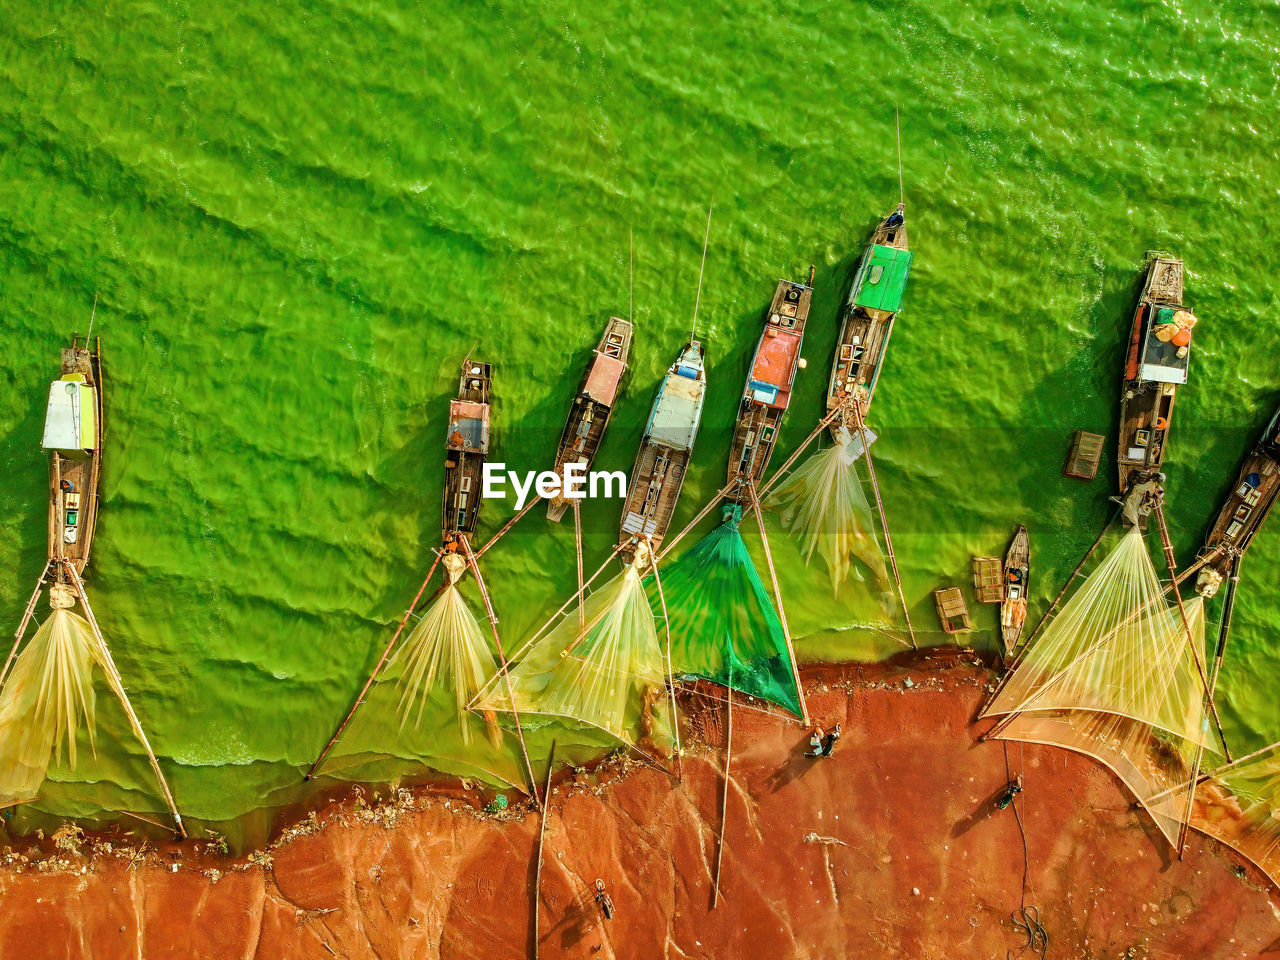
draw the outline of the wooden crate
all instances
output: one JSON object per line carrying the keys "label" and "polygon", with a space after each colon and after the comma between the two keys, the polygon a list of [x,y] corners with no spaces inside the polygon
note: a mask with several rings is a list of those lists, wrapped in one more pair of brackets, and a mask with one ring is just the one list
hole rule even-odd
{"label": "wooden crate", "polygon": [[1006,591],[1003,562],[999,557],[974,557],[973,562],[973,575],[975,591],[979,602],[988,603],[1000,603],[1005,599]]}
{"label": "wooden crate", "polygon": [[1063,475],[1070,477],[1087,480],[1093,479],[1097,475],[1105,441],[1105,436],[1077,429],[1063,469]]}
{"label": "wooden crate", "polygon": [[942,626],[945,632],[952,634],[973,630],[966,603],[959,587],[950,587],[935,591],[935,601]]}

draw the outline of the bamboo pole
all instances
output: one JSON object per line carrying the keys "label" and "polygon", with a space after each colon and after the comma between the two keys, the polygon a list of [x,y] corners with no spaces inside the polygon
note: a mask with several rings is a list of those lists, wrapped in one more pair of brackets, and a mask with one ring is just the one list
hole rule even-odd
{"label": "bamboo pole", "polygon": [[53,561],[48,561],[39,578],[24,612],[21,622],[14,636],[14,642],[10,652],[0,673],[0,689],[2,689],[14,661],[19,646],[34,612],[35,607]]}
{"label": "bamboo pole", "polygon": [[1239,570],[1244,554],[1236,554],[1232,559],[1226,596],[1224,600],[1223,616],[1220,627],[1218,642],[1215,654],[1215,660],[1210,679],[1210,690],[1216,689],[1216,684],[1224,658],[1233,612],[1236,589],[1239,581]]}
{"label": "bamboo pole", "polygon": [[[1159,532],[1164,550],[1166,561],[1172,580],[1170,586],[1173,592],[1187,639],[1207,701],[1210,712],[1214,720],[1224,751],[1228,751],[1222,726],[1210,686],[1202,651],[1197,648],[1191,633],[1177,578],[1176,559],[1161,504],[1157,503],[1155,510]],[[1230,760],[1229,751],[1225,756]]]}
{"label": "bamboo pole", "polygon": [[[1214,719],[1224,751],[1228,750],[1206,671],[1192,634],[1176,579],[1176,558],[1168,531],[1161,503],[1157,502],[1154,510],[1167,565],[1174,580],[1171,584],[1185,632],[1204,688],[1204,698]],[[1197,744],[1190,778],[1184,816],[1181,821],[1176,845],[1179,861],[1184,857],[1187,836],[1194,807],[1194,799],[1204,751],[1203,741]]]}
{"label": "bamboo pole", "polygon": [[[576,565],[578,592],[579,597],[584,591],[584,564],[580,515],[580,501],[574,499],[572,506],[574,517],[574,526]],[[585,632],[585,606],[581,601],[578,605],[579,629],[580,634]]]}
{"label": "bamboo pole", "polygon": [[487,541],[475,553],[477,560],[481,557],[503,536],[537,504],[543,499],[535,494],[528,503],[513,516]]}
{"label": "bamboo pole", "polygon": [[556,741],[553,740],[550,749],[544,789],[544,802],[541,807],[539,832],[536,855],[532,918],[533,926],[533,960],[539,960],[540,930],[540,897],[543,855],[547,818],[549,814],[548,804],[554,764]]}
{"label": "bamboo pole", "polygon": [[846,400],[825,416],[795,450],[772,475],[770,479],[761,485],[759,492],[761,498],[766,497],[771,489],[786,473],[803,452],[821,435],[822,431],[844,413],[849,401]]}
{"label": "bamboo pole", "polygon": [[135,735],[143,746],[162,791],[163,796],[174,822],[175,832],[179,839],[185,839],[187,834],[169,786],[147,737],[124,689],[122,680],[115,665],[90,605],[81,580],[72,561],[64,560],[64,566],[79,598],[89,624],[101,651],[104,667],[110,684],[120,700]]}
{"label": "bamboo pole", "polygon": [[683,780],[682,759],[682,750],[680,741],[679,722],[676,701],[676,691],[671,652],[671,641],[670,620],[661,581],[658,565],[655,559],[652,565],[654,577],[664,621],[666,671],[676,757],[677,779]]}
{"label": "bamboo pole", "polygon": [[485,607],[496,651],[499,658],[499,666],[506,685],[517,735],[530,787],[535,804],[542,807],[542,801],[538,794],[536,780],[530,760],[510,677],[509,665],[500,640],[497,628],[497,619],[491,603],[488,591],[471,548],[465,536],[459,536],[473,574],[475,578]]}
{"label": "bamboo pole", "polygon": [[[528,649],[541,638],[548,629],[567,609],[570,604],[584,596],[585,590],[606,568],[612,560],[629,542],[617,545],[607,558],[585,583],[580,591],[564,602],[538,630],[512,656],[512,660],[519,660]],[[492,678],[472,699],[468,706],[469,710],[485,695],[492,683]]]}
{"label": "bamboo pole", "polygon": [[753,503],[757,508],[755,514],[764,549],[767,566],[771,579],[784,637],[790,661],[792,675],[797,690],[803,723],[807,726],[810,722],[807,706],[785,610],[775,569],[772,558],[770,546],[754,481],[748,478],[748,487]]}
{"label": "bamboo pole", "polygon": [[903,590],[891,537],[887,522],[887,518],[880,492],[866,434],[865,425],[859,405],[855,402],[852,407],[858,429],[862,440],[863,450],[885,538],[887,550],[913,651],[919,649],[914,632]]}
{"label": "bamboo pole", "polygon": [[[733,719],[732,709],[733,705],[733,689],[729,685],[726,706],[727,722],[726,751],[721,809],[720,825],[715,866],[714,870],[711,909],[715,909],[718,905],[720,889],[720,882],[727,817],[727,809],[731,772]],[[732,662],[729,664],[729,680],[732,684]]]}
{"label": "bamboo pole", "polygon": [[392,650],[399,638],[440,561],[441,554],[438,552],[430,567],[427,575],[372,672],[343,720],[320,754],[310,767],[305,775],[304,779],[311,780],[326,757],[341,736],[363,702],[366,695],[377,677],[386,664]]}

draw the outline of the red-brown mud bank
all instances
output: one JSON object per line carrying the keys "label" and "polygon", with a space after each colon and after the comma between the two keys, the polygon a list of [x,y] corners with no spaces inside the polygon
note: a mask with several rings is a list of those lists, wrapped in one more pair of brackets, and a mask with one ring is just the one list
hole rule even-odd
{"label": "red-brown mud bank", "polygon": [[[1008,919],[1022,899],[1023,843],[1012,811],[996,811],[993,802],[1006,783],[1006,756],[1000,743],[978,745],[971,720],[990,676],[972,661],[950,656],[897,665],[830,667],[805,672],[810,708],[826,724],[842,721],[845,736],[831,759],[805,760],[802,730],[745,709],[735,710],[733,774],[720,906],[709,910],[719,804],[719,748],[692,745],[681,785],[648,768],[603,770],[556,786],[547,827],[539,949],[546,957],[699,958],[1002,957],[1025,941]],[[236,861],[186,845],[127,856],[98,844],[95,856],[37,854],[0,872],[0,956],[31,958],[469,958],[496,960],[531,956],[529,892],[538,817],[484,818],[456,797],[406,792],[383,806],[347,800],[290,829],[266,852]],[[1280,956],[1280,902],[1238,858],[1197,834],[1179,863],[1108,773],[1086,758],[1048,749],[1010,745],[1009,760],[1025,777],[1021,806],[1030,857],[1027,901],[1039,908],[1053,957],[1198,958]],[[604,922],[593,900],[595,879],[603,878],[617,908],[613,921]],[[715,714],[704,714],[693,729],[713,745],[721,733]]]}

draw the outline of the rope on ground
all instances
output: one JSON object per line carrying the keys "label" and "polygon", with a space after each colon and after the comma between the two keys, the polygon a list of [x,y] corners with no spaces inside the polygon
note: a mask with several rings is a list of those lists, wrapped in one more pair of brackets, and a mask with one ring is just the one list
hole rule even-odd
{"label": "rope on ground", "polygon": [[[1021,891],[1020,907],[1011,913],[1011,922],[1026,938],[1026,942],[1016,950],[1007,951],[1007,960],[1011,960],[1029,951],[1042,960],[1046,956],[1050,939],[1048,932],[1040,921],[1038,907],[1027,904],[1027,895],[1029,886],[1030,860],[1028,836],[1021,815],[1018,795],[1023,792],[1020,786],[1010,801],[1020,833],[1024,857]],[[1002,741],[1006,772],[1006,779],[1008,784],[1021,783],[1021,773],[1015,778],[1011,769],[1007,741]],[[1020,755],[1020,768],[1025,766]]]}

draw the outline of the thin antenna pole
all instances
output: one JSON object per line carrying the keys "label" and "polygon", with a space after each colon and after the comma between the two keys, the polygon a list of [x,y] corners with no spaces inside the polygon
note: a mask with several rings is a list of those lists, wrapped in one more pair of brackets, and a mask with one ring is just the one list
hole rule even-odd
{"label": "thin antenna pole", "polygon": [[900,184],[900,205],[905,206],[903,179],[902,150],[901,143],[899,109],[895,106],[895,124],[897,140],[898,165]]}
{"label": "thin antenna pole", "polygon": [[88,334],[86,336],[86,347],[91,343],[93,325],[96,314],[96,307],[98,300],[98,293],[95,292],[94,302],[92,308]]}
{"label": "thin antenna pole", "polygon": [[712,210],[712,206],[708,206],[708,214],[704,237],[704,244],[696,297],[691,334],[691,340],[696,338],[696,326],[700,302],[700,296],[705,268],[706,257],[709,239],[709,233],[711,222]]}
{"label": "thin antenna pole", "polygon": [[629,232],[630,243],[629,294],[628,322],[633,323],[634,305],[634,228],[631,228]]}

